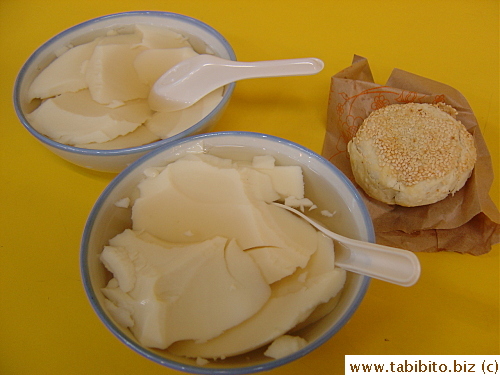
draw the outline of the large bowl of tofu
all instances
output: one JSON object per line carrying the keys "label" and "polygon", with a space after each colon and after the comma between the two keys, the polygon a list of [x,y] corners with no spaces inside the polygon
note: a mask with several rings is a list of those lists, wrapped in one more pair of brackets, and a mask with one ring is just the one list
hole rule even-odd
{"label": "large bowl of tofu", "polygon": [[228,41],[212,27],[196,19],[180,14],[155,11],[135,11],[108,15],[86,21],[61,32],[43,44],[30,56],[22,67],[15,83],[13,99],[16,112],[20,121],[30,134],[50,150],[64,159],[81,167],[107,172],[117,173],[148,152],[183,137],[210,131],[222,114],[234,89],[234,82],[215,90],[188,108],[172,112],[151,110],[148,100],[153,84],[168,70],[185,59],[201,54],[209,54],[232,60],[236,59],[234,52]]}
{"label": "large bowl of tofu", "polygon": [[314,350],[328,350],[323,346],[347,323],[362,301],[369,284],[369,277],[343,270],[335,265],[335,243],[298,216],[275,204],[279,203],[298,209],[331,230],[352,238],[373,242],[375,237],[371,219],[361,198],[354,186],[336,167],[316,153],[288,140],[264,134],[248,132],[214,132],[183,138],[148,153],[117,175],[97,200],[89,216],[82,236],[80,258],[82,280],[90,303],[105,327],[133,351],[161,365],[181,371],[198,374],[244,374],[270,370],[297,360]]}

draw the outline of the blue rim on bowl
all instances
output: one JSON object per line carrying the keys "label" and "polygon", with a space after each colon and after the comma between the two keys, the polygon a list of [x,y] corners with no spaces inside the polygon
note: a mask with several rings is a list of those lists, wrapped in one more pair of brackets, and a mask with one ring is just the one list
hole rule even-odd
{"label": "blue rim on bowl", "polygon": [[234,82],[227,85],[222,101],[203,119],[193,126],[184,131],[166,139],[140,146],[122,149],[110,150],[99,150],[80,148],[63,144],[53,140],[36,131],[29,123],[26,118],[22,109],[21,88],[27,72],[36,59],[56,42],[78,30],[105,21],[119,19],[123,17],[131,17],[135,16],[148,17],[159,17],[186,22],[204,30],[218,40],[224,47],[228,54],[228,58],[232,60],[236,60],[236,56],[234,51],[228,41],[217,31],[207,24],[194,18],[176,13],[156,11],[133,11],[131,12],[124,12],[107,15],[89,20],[68,28],[50,39],[40,46],[28,59],[22,67],[15,81],[13,93],[13,99],[15,111],[23,126],[34,136],[41,142],[56,149],[72,153],[87,155],[106,156],[127,155],[147,152],[156,148],[175,141],[184,137],[201,129],[226,105],[234,90],[235,84]]}
{"label": "blue rim on bowl", "polygon": [[362,219],[360,226],[365,232],[365,241],[375,242],[375,236],[372,221],[361,197],[355,187],[347,177],[331,163],[318,154],[296,143],[281,138],[259,133],[234,131],[222,132],[197,135],[178,140],[155,150],[142,157],[121,172],[105,189],[96,202],[90,213],[83,232],[80,253],[80,269],[84,288],[94,310],[105,325],[116,337],[131,349],[154,362],[179,371],[197,374],[226,374],[237,375],[267,371],[291,362],[311,352],[326,342],[345,325],[354,313],[363,299],[369,285],[370,277],[357,275],[357,293],[350,298],[349,307],[331,327],[318,338],[302,349],[283,358],[253,365],[231,368],[218,368],[197,366],[169,360],[144,347],[129,339],[115,323],[111,321],[104,309],[100,304],[91,279],[88,249],[90,239],[95,228],[97,217],[105,202],[116,187],[120,185],[129,174],[142,166],[156,156],[171,148],[173,153],[178,155],[178,151],[183,145],[196,141],[209,141],[214,137],[226,137],[233,140],[246,137],[261,143],[270,142],[278,143],[285,148],[292,148],[297,151],[295,158],[306,160],[314,160],[319,162],[318,166],[321,172],[339,179],[345,186],[352,196],[349,204],[359,212]]}

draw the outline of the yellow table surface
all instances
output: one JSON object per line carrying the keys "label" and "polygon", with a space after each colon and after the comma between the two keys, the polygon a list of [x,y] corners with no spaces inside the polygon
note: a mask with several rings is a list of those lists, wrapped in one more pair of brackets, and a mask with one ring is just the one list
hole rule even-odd
{"label": "yellow table surface", "polygon": [[[0,106],[1,110],[0,139],[0,195],[2,199],[0,212],[0,374],[173,374],[178,372],[153,363],[132,351],[114,337],[96,317],[83,290],[79,268],[79,244],[84,224],[93,204],[114,175],[86,170],[63,161],[44,148],[22,127],[14,112],[11,98],[14,80],[23,63],[38,46],[57,33],[75,24],[101,15],[132,10],[154,10],[176,12],[197,18],[211,25],[223,34],[233,46],[239,60],[262,60],[317,56],[325,61],[325,69],[317,76],[247,80],[238,82],[230,105],[215,130],[244,130],[268,133],[297,142],[319,153],[323,145],[330,77],[350,64],[354,53],[368,58],[377,82],[384,83],[395,67],[451,85],[463,93],[473,108],[493,158],[494,170],[499,173],[499,0],[411,1],[292,0],[284,1],[262,0],[243,1],[87,0],[0,0]],[[350,354],[420,355],[425,354],[499,354],[499,246],[495,245],[490,253],[478,257],[453,253],[419,253],[423,275],[416,286],[405,288],[374,280],[358,311],[338,334],[313,353],[279,369],[272,370],[269,374],[343,374],[344,356]],[[499,206],[499,179],[497,174],[490,195]]]}

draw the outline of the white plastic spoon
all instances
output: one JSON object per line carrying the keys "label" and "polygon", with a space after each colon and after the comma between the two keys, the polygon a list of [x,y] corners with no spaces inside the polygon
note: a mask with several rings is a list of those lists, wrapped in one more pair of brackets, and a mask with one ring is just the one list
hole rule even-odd
{"label": "white plastic spoon", "polygon": [[274,203],[275,205],[283,208],[303,218],[316,228],[332,239],[337,242],[341,246],[335,246],[335,264],[339,267],[349,271],[403,286],[412,286],[418,281],[421,269],[419,261],[416,255],[409,251],[380,245],[348,238],[333,232],[325,228],[298,210],[282,204]]}
{"label": "white plastic spoon", "polygon": [[212,91],[229,83],[244,79],[253,78],[304,75],[311,75],[320,72],[325,65],[321,60],[314,58],[291,59],[254,62],[240,62],[224,59],[211,55],[202,54],[186,59],[173,67],[165,73],[156,81],[151,90],[148,99],[150,107],[157,111],[173,111],[187,108]]}

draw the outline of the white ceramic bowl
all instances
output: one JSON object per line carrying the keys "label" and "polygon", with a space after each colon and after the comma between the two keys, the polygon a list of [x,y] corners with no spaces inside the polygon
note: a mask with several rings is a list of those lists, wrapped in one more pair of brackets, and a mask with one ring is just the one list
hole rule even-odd
{"label": "white ceramic bowl", "polygon": [[[263,134],[243,132],[223,132],[198,135],[178,140],[155,150],[140,159],[119,174],[102,193],[92,210],[85,227],[81,244],[81,273],[85,290],[93,308],[108,329],[119,339],[133,350],[159,364],[181,371],[200,374],[243,374],[264,371],[283,365],[301,357],[315,349],[331,338],[350,318],[362,300],[369,284],[370,278],[348,272],[347,280],[336,306],[327,316],[300,331],[300,336],[305,338],[309,343],[306,347],[286,357],[275,360],[265,357],[261,349],[242,355],[200,366],[193,360],[174,356],[166,351],[151,349],[140,345],[130,332],[117,325],[103,307],[104,298],[100,290],[108,282],[110,275],[99,261],[99,255],[109,239],[131,226],[131,209],[117,208],[114,203],[122,198],[130,195],[144,176],[143,172],[146,167],[164,166],[190,152],[202,150],[208,153],[237,160],[250,160],[253,155],[271,155],[275,157],[278,165],[298,165],[302,167],[305,181],[306,193],[320,207],[333,207],[337,212],[332,219],[324,217],[323,223],[331,229],[348,236],[373,242],[375,237],[371,220],[364,203],[353,185],[336,167],[319,155],[301,146],[286,140]],[[338,226],[339,220],[344,222],[342,227]],[[339,215],[342,220],[333,219]]]}
{"label": "white ceramic bowl", "polygon": [[18,75],[14,89],[14,106],[19,119],[26,129],[39,141],[51,151],[70,162],[83,167],[106,172],[118,172],[146,153],[184,137],[210,131],[223,112],[234,89],[234,82],[226,86],[222,100],[216,108],[203,119],[185,131],[166,139],[142,146],[115,150],[94,150],[74,147],[56,142],[36,131],[28,122],[25,115],[35,108],[28,102],[27,95],[28,89],[38,73],[56,58],[55,52],[70,44],[81,44],[92,40],[98,36],[104,35],[108,31],[120,27],[139,23],[168,28],[181,34],[186,37],[198,53],[212,52],[216,55],[226,59],[236,60],[233,49],[224,37],[210,26],[198,20],[182,15],[173,13],[153,11],[137,11],[113,14],[100,17],[81,23],[66,30],[53,37],[37,49],[24,64]]}

